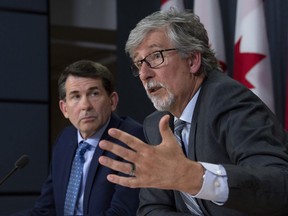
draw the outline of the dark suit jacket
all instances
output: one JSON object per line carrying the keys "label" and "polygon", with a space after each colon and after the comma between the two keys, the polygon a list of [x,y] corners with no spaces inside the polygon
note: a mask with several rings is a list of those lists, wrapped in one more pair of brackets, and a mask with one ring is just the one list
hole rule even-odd
{"label": "dark suit jacket", "polygon": [[[271,111],[249,90],[227,76],[218,71],[213,71],[208,76],[202,86],[193,116],[189,140],[189,149],[188,158],[192,160],[223,165],[227,171],[229,192],[228,201],[222,206],[217,205],[210,201],[197,199],[197,201],[205,215],[225,216],[252,215],[288,215],[288,167],[287,136]],[[185,215],[191,215],[185,205],[178,191],[151,189],[140,189],[140,205],[138,215],[160,216]],[[166,113],[156,111],[144,120],[144,132],[149,144],[159,144],[161,140],[158,127],[159,120]]]}
{"label": "dark suit jacket", "polygon": [[[104,151],[97,146],[89,170],[84,195],[84,201],[83,206],[85,215],[98,216],[102,215],[117,216],[135,216],[139,201],[139,189],[132,189],[113,184],[106,179],[107,175],[116,172],[99,164],[98,159],[100,155],[105,155],[118,160],[122,160],[113,154]],[[50,174],[43,186],[42,193],[33,210],[29,215],[54,215],[63,216],[64,209],[63,211],[67,184],[68,185],[69,178],[72,162],[77,146],[77,129],[71,126],[66,128],[56,141],[52,158]],[[119,128],[145,141],[142,126],[130,118],[120,118],[114,114],[113,114],[110,122],[107,128]],[[123,145],[120,141],[113,139],[108,134],[106,129],[101,139],[105,139]]]}

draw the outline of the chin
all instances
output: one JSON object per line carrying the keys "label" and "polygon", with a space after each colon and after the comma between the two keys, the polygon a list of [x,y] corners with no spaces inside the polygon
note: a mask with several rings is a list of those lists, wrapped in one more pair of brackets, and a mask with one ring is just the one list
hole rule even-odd
{"label": "chin", "polygon": [[152,102],[156,110],[157,109],[159,111],[168,111],[170,107],[171,104],[169,103],[164,102],[166,101],[156,100],[152,100]]}
{"label": "chin", "polygon": [[165,99],[162,99],[158,97],[151,97],[151,96],[149,97],[153,104],[156,110],[157,109],[159,111],[169,111],[170,108],[174,100],[174,96],[173,98],[172,94],[169,94],[169,96],[164,98]]}

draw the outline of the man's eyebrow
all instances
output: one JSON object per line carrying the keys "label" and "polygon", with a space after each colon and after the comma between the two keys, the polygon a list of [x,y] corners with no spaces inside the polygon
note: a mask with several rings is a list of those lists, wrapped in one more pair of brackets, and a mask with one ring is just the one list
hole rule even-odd
{"label": "man's eyebrow", "polygon": [[69,92],[68,96],[69,95],[80,93],[79,92],[78,90],[77,90],[76,90]]}
{"label": "man's eyebrow", "polygon": [[87,90],[89,91],[94,90],[98,90],[100,88],[98,86],[95,86],[91,87]]}

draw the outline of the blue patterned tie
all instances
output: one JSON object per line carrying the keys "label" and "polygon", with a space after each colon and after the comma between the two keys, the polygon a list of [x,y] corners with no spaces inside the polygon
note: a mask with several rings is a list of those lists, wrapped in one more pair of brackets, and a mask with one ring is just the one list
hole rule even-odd
{"label": "blue patterned tie", "polygon": [[67,188],[65,202],[64,211],[64,215],[74,215],[75,208],[81,183],[82,178],[83,166],[83,165],[85,161],[84,155],[86,151],[90,149],[91,145],[85,142],[79,144],[81,145],[77,148],[75,156],[73,162],[70,174],[69,183]]}
{"label": "blue patterned tie", "polygon": [[187,156],[187,152],[185,146],[185,145],[182,138],[182,131],[185,126],[186,122],[179,119],[177,120],[176,121],[174,127],[174,133],[176,137],[179,144],[180,144],[185,155]]}
{"label": "blue patterned tie", "polygon": [[[181,192],[180,193],[187,207],[190,211],[192,213],[199,216],[203,215],[203,214],[199,206],[194,198],[194,197],[187,193]],[[174,133],[179,145],[181,145],[183,150],[187,157],[185,146],[185,145],[182,138],[182,131],[184,127],[186,124],[186,122],[179,119],[175,121],[174,128]]]}

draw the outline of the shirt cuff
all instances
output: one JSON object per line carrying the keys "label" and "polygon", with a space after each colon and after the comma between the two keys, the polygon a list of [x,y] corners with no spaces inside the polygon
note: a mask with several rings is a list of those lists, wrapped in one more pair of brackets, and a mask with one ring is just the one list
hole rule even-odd
{"label": "shirt cuff", "polygon": [[211,164],[210,163],[198,162],[205,168],[205,172],[203,178],[203,183],[201,188],[199,192],[194,196],[197,198],[208,200],[210,200],[216,204],[218,205],[222,205],[227,201],[228,197],[229,190],[227,180],[227,176],[225,168],[221,165]]}

